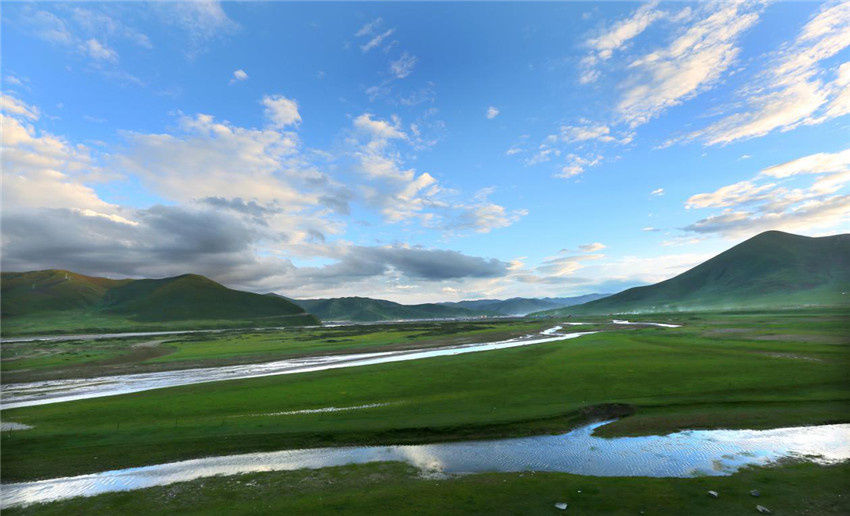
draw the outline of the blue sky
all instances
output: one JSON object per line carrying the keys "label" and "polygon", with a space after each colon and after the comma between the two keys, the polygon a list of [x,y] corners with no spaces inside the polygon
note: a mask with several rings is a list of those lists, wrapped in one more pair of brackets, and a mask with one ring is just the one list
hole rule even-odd
{"label": "blue sky", "polygon": [[362,295],[412,302],[489,297],[572,295],[618,289],[665,279],[763,230],[778,229],[811,235],[847,232],[850,218],[850,2],[750,2],[707,3],[252,3],[6,3],[2,12],[3,170],[3,270],[56,267],[105,276],[163,276],[196,271],[235,287],[302,297]]}

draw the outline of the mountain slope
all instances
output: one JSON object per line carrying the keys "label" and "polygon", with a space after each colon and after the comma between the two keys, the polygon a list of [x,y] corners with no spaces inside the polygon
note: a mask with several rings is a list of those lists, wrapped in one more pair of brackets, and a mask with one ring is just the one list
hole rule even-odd
{"label": "mountain slope", "polygon": [[344,298],[293,300],[301,307],[325,321],[348,321],[361,322],[394,320],[459,318],[486,315],[488,313],[459,307],[446,306],[439,304],[429,304],[405,305],[385,300],[360,297],[345,297]]}
{"label": "mountain slope", "polygon": [[[70,329],[67,324],[104,324],[108,325],[134,323],[172,323],[178,321],[197,321],[244,322],[269,320],[270,324],[316,324],[317,320],[298,306],[283,298],[276,298],[230,289],[205,277],[197,275],[183,275],[164,279],[118,280],[86,276],[62,270],[3,273],[0,285],[4,326],[10,324],[14,326],[17,319],[40,322],[41,331],[52,331],[82,329],[82,325]],[[63,328],[51,328],[50,319],[63,320]]]}
{"label": "mountain slope", "polygon": [[109,289],[124,285],[132,280],[116,280],[86,276],[62,270],[44,270],[18,273],[14,272],[2,273],[2,315],[6,317],[44,311],[82,309],[93,305],[101,299]]}
{"label": "mountain slope", "polygon": [[296,315],[304,312],[300,307],[282,298],[273,298],[253,293],[230,289],[203,276],[189,274],[170,278],[137,280],[109,290],[104,297],[102,304],[105,310],[115,313],[132,315],[138,320],[225,319],[260,318],[264,317]]}
{"label": "mountain slope", "polygon": [[610,294],[598,294],[594,293],[575,297],[548,298],[512,298],[503,300],[493,299],[439,303],[446,306],[453,306],[493,313],[501,315],[509,315],[522,316],[534,312],[576,305],[608,296]]}
{"label": "mountain slope", "polygon": [[682,310],[760,308],[787,308],[803,306],[850,306],[850,300],[845,292],[850,291],[850,234],[813,238],[776,231],[769,231],[760,234],[675,277],[653,285],[633,288],[605,298],[569,308],[539,312],[533,315],[559,315],[574,314],[677,311]]}

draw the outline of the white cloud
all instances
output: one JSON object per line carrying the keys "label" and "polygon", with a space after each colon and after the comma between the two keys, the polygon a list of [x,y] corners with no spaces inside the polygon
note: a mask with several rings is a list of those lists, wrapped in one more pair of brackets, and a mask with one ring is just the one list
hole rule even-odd
{"label": "white cloud", "polygon": [[485,189],[473,196],[471,202],[457,201],[455,193],[443,187],[433,175],[427,172],[417,172],[413,167],[406,167],[400,154],[396,149],[396,143],[406,142],[415,145],[401,129],[403,121],[395,115],[389,120],[377,118],[368,112],[353,119],[353,125],[359,138],[354,142],[356,147],[352,153],[357,162],[357,169],[369,182],[362,187],[364,198],[372,205],[379,209],[387,222],[396,223],[417,220],[424,227],[455,233],[467,230],[483,233],[511,225],[527,213],[525,210],[509,210],[488,200],[491,190]]}
{"label": "white cloud", "polygon": [[397,139],[406,139],[407,135],[401,130],[400,120],[396,117],[392,118],[392,122],[386,120],[376,119],[373,114],[368,113],[364,113],[355,118],[354,125],[356,128],[366,132],[378,140]]}
{"label": "white cloud", "polygon": [[243,70],[242,69],[238,69],[233,72],[233,77],[230,82],[233,83],[237,81],[244,81],[248,79],[249,77],[247,73]]}
{"label": "white cloud", "polygon": [[71,144],[62,138],[36,129],[29,123],[37,119],[38,109],[8,95],[3,95],[2,100],[2,160],[3,179],[2,198],[3,210],[42,208],[65,208],[73,210],[83,210],[91,214],[118,215],[120,208],[102,200],[91,187],[85,184],[86,179],[96,179],[99,172],[93,161],[88,148]]}
{"label": "white cloud", "polygon": [[546,144],[541,144],[538,149],[530,158],[526,160],[526,165],[531,166],[541,163],[547,162],[554,158],[561,155],[561,150],[550,146]]}
{"label": "white cloud", "polygon": [[398,79],[403,79],[411,74],[417,61],[417,58],[407,52],[403,52],[399,58],[390,63],[390,70],[393,76]]}
{"label": "white cloud", "polygon": [[597,125],[589,125],[580,126],[561,126],[561,138],[569,142],[576,142],[590,140],[597,140],[606,142],[615,140],[610,134],[610,127],[601,124]]}
{"label": "white cloud", "polygon": [[850,2],[834,2],[825,6],[807,22],[793,42],[768,59],[767,69],[744,91],[745,109],[727,116],[703,129],[690,134],[689,139],[700,138],[710,145],[726,143],[765,135],[775,130],[787,131],[803,124],[817,124],[850,113],[850,67],[847,62],[836,69],[822,67],[822,62],[835,56],[850,45]]}
{"label": "white cloud", "polygon": [[189,39],[189,43],[186,48],[187,57],[192,58],[206,51],[209,44],[218,39],[234,33],[240,28],[238,24],[228,17],[222,6],[221,2],[214,0],[199,0],[187,2],[160,2],[156,4],[164,21],[180,28],[186,33]]}
{"label": "white cloud", "polygon": [[591,49],[590,53],[581,60],[580,74],[580,83],[589,83],[598,79],[601,74],[595,67],[602,61],[610,59],[615,51],[623,48],[633,39],[641,34],[654,22],[665,17],[666,13],[657,9],[658,2],[650,2],[640,6],[627,18],[618,21],[606,28],[596,35],[587,39],[584,45]]}
{"label": "white cloud", "polygon": [[23,80],[20,78],[12,74],[8,74],[4,77],[6,84],[10,84],[16,86],[23,86],[24,84]]}
{"label": "white cloud", "polygon": [[452,230],[471,229],[479,233],[488,233],[492,230],[510,226],[528,214],[528,211],[523,209],[510,211],[502,206],[492,202],[488,198],[493,189],[483,189],[473,196],[473,203],[461,204],[454,207],[461,210],[460,215],[446,226]]}
{"label": "white cloud", "polygon": [[656,196],[663,196],[665,192],[664,188],[659,188],[650,192],[651,195]]}
{"label": "white cloud", "polygon": [[[850,149],[834,153],[817,153],[764,169],[754,178],[722,187],[713,192],[694,195],[687,200],[686,207],[690,209],[721,208],[720,212],[701,219],[685,228],[690,231],[701,233],[719,233],[726,236],[738,237],[769,229],[808,230],[836,228],[850,217],[850,196],[842,192],[850,182]],[[808,184],[799,184],[809,178]]]}
{"label": "white cloud", "polygon": [[631,17],[617,22],[597,37],[591,38],[587,41],[587,45],[597,52],[600,59],[609,59],[614,51],[622,47],[629,41],[640,34],[656,20],[662,17],[662,13],[656,9],[658,2],[651,2],[640,6]]}
{"label": "white cloud", "polygon": [[296,163],[298,144],[296,135],[280,132],[275,129],[256,129],[239,127],[225,122],[216,121],[211,115],[197,115],[193,117],[184,116],[180,120],[181,134],[128,134],[130,149],[120,160],[120,165],[126,170],[140,177],[158,193],[167,198],[188,202],[203,198],[224,195],[228,198],[255,200],[265,204],[280,203],[288,208],[297,209],[311,203],[317,203],[319,195],[300,188],[298,183],[303,180]]}
{"label": "white cloud", "polygon": [[567,143],[573,143],[590,141],[594,141],[604,143],[617,143],[626,144],[631,142],[633,138],[633,134],[629,132],[618,136],[613,135],[611,128],[607,125],[593,122],[587,119],[581,119],[578,125],[562,125],[559,129],[559,133],[551,135],[547,138],[550,141],[561,141]]}
{"label": "white cloud", "polygon": [[487,119],[493,119],[499,115],[500,114],[500,110],[494,106],[489,106],[486,111],[485,115]]}
{"label": "white cloud", "polygon": [[383,22],[382,18],[378,17],[362,26],[355,34],[356,37],[360,37],[368,35],[373,34],[376,28]]}
{"label": "white cloud", "polygon": [[601,163],[603,159],[601,155],[592,155],[583,157],[576,154],[569,154],[567,157],[567,163],[562,167],[560,171],[555,177],[564,178],[570,178],[584,173],[587,167],[594,167]]}
{"label": "white cloud", "polygon": [[29,120],[37,120],[40,115],[39,111],[36,107],[28,105],[18,99],[7,94],[0,94],[0,109],[7,114],[16,115]]}
{"label": "white cloud", "polygon": [[267,95],[262,98],[262,103],[265,107],[265,115],[276,127],[281,128],[292,125],[296,125],[301,122],[301,118],[296,101],[287,98],[280,95]]}
{"label": "white cloud", "polygon": [[[34,11],[30,10],[25,10],[23,25],[30,28],[36,36],[51,43],[65,47],[97,61],[117,62],[118,58],[117,52],[108,46],[98,35],[125,36],[129,34],[136,34],[122,24],[102,13],[76,7],[68,16],[61,17],[55,13],[45,10]],[[139,37],[147,37],[139,33]]]}
{"label": "white cloud", "polygon": [[115,62],[117,61],[117,54],[115,51],[99,41],[93,38],[86,40],[83,45],[84,53],[88,54],[91,58]]}
{"label": "white cloud", "polygon": [[614,133],[608,125],[594,122],[590,120],[581,118],[576,125],[561,125],[557,133],[548,135],[539,146],[537,151],[526,161],[529,166],[549,161],[565,153],[566,161],[554,177],[567,178],[583,174],[587,168],[599,165],[603,160],[602,155],[594,153],[587,153],[583,156],[576,153],[567,151],[574,148],[585,149],[590,145],[597,148],[602,144],[614,143],[623,145],[631,142],[635,134],[631,132]]}
{"label": "white cloud", "polygon": [[581,251],[591,253],[589,252],[594,252],[602,250],[606,248],[604,244],[597,242],[592,243],[580,245],[579,248]]}
{"label": "white cloud", "polygon": [[395,32],[395,28],[392,28],[374,36],[367,42],[360,47],[362,52],[366,53],[382,44],[387,37],[391,36]]}
{"label": "white cloud", "polygon": [[776,229],[791,231],[810,231],[833,228],[847,221],[850,213],[850,196],[845,195],[831,197],[817,201],[812,201],[802,204],[796,209],[792,211],[774,212],[727,211],[721,214],[708,217],[688,226],[684,229],[700,233],[717,233],[730,237],[750,236],[759,232]]}
{"label": "white cloud", "polygon": [[760,173],[763,175],[778,178],[784,178],[800,174],[819,174],[842,171],[850,168],[850,149],[834,153],[819,153],[803,157],[781,164],[769,167],[765,169]]}
{"label": "white cloud", "polygon": [[744,32],[756,23],[758,15],[749,2],[722,2],[703,7],[697,20],[680,33],[669,45],[634,59],[628,67],[634,72],[626,82],[626,88],[615,109],[623,121],[633,128],[645,123],[658,116],[667,109],[695,96],[715,84],[734,61],[740,50],[736,45],[737,41]]}
{"label": "white cloud", "polygon": [[726,207],[768,199],[770,195],[769,191],[773,189],[776,185],[772,183],[768,184],[758,185],[751,181],[747,180],[738,182],[721,188],[713,192],[693,195],[686,202],[686,208],[690,209],[694,209],[714,207]]}

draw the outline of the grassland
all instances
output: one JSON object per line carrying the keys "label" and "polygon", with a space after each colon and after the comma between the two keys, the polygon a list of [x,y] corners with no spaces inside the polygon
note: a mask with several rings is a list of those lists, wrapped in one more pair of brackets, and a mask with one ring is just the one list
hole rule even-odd
{"label": "grassland", "polygon": [[[44,478],[218,454],[323,445],[422,442],[564,431],[588,419],[582,408],[608,403],[633,405],[636,413],[605,429],[607,433],[632,434],[700,427],[765,427],[849,421],[850,407],[850,318],[843,312],[822,313],[799,311],[793,313],[680,315],[685,328],[623,328],[562,342],[419,361],[179,387],[120,396],[2,411],[3,419],[35,426],[30,430],[2,434],[2,481]],[[271,413],[333,406],[342,407],[378,403],[386,406],[349,412],[276,416]],[[202,353],[188,347],[185,353]]]}
{"label": "grassland", "polygon": [[[682,479],[590,477],[556,473],[482,474],[436,480],[420,478],[415,469],[404,464],[385,463],[288,472],[276,472],[213,478],[124,493],[116,493],[3,511],[10,515],[45,514],[280,514],[415,514],[430,515],[475,514],[554,514],[556,502],[568,502],[567,514],[655,515],[659,514],[718,515],[757,514],[756,504],[764,505],[778,514],[849,514],[850,504],[846,482],[850,474],[850,464],[825,467],[808,464],[790,464],[776,468],[751,468],[728,477],[706,477]],[[716,499],[707,496],[707,490],[719,491],[720,497]],[[760,497],[754,499],[748,492],[754,489],[760,491]]]}

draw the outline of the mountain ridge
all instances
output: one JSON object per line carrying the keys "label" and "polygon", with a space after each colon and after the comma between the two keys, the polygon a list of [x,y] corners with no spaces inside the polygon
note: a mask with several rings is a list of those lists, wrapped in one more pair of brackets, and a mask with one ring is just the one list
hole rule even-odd
{"label": "mountain ridge", "polygon": [[60,269],[50,269],[38,271],[18,272],[3,272],[0,276],[0,312],[6,325],[19,319],[39,319],[47,325],[44,331],[55,331],[47,321],[61,313],[64,320],[73,320],[76,313],[79,320],[121,319],[142,324],[161,323],[173,324],[189,320],[251,321],[269,319],[290,325],[317,324],[318,320],[298,306],[284,299],[272,299],[262,295],[228,288],[208,278],[195,274],[188,274],[156,279],[113,279],[84,275]]}
{"label": "mountain ridge", "polygon": [[583,295],[570,297],[549,297],[539,298],[517,297],[505,299],[464,300],[457,302],[443,302],[438,304],[449,306],[457,306],[470,309],[491,312],[501,315],[523,316],[530,313],[546,309],[553,309],[571,306],[606,297],[612,294],[591,293]]}
{"label": "mountain ridge", "polygon": [[387,300],[355,296],[350,297],[309,299],[293,299],[292,301],[324,321],[341,321],[364,322],[396,320],[429,319],[472,318],[496,314],[472,310],[466,308],[445,306],[439,303],[430,303],[406,305]]}

